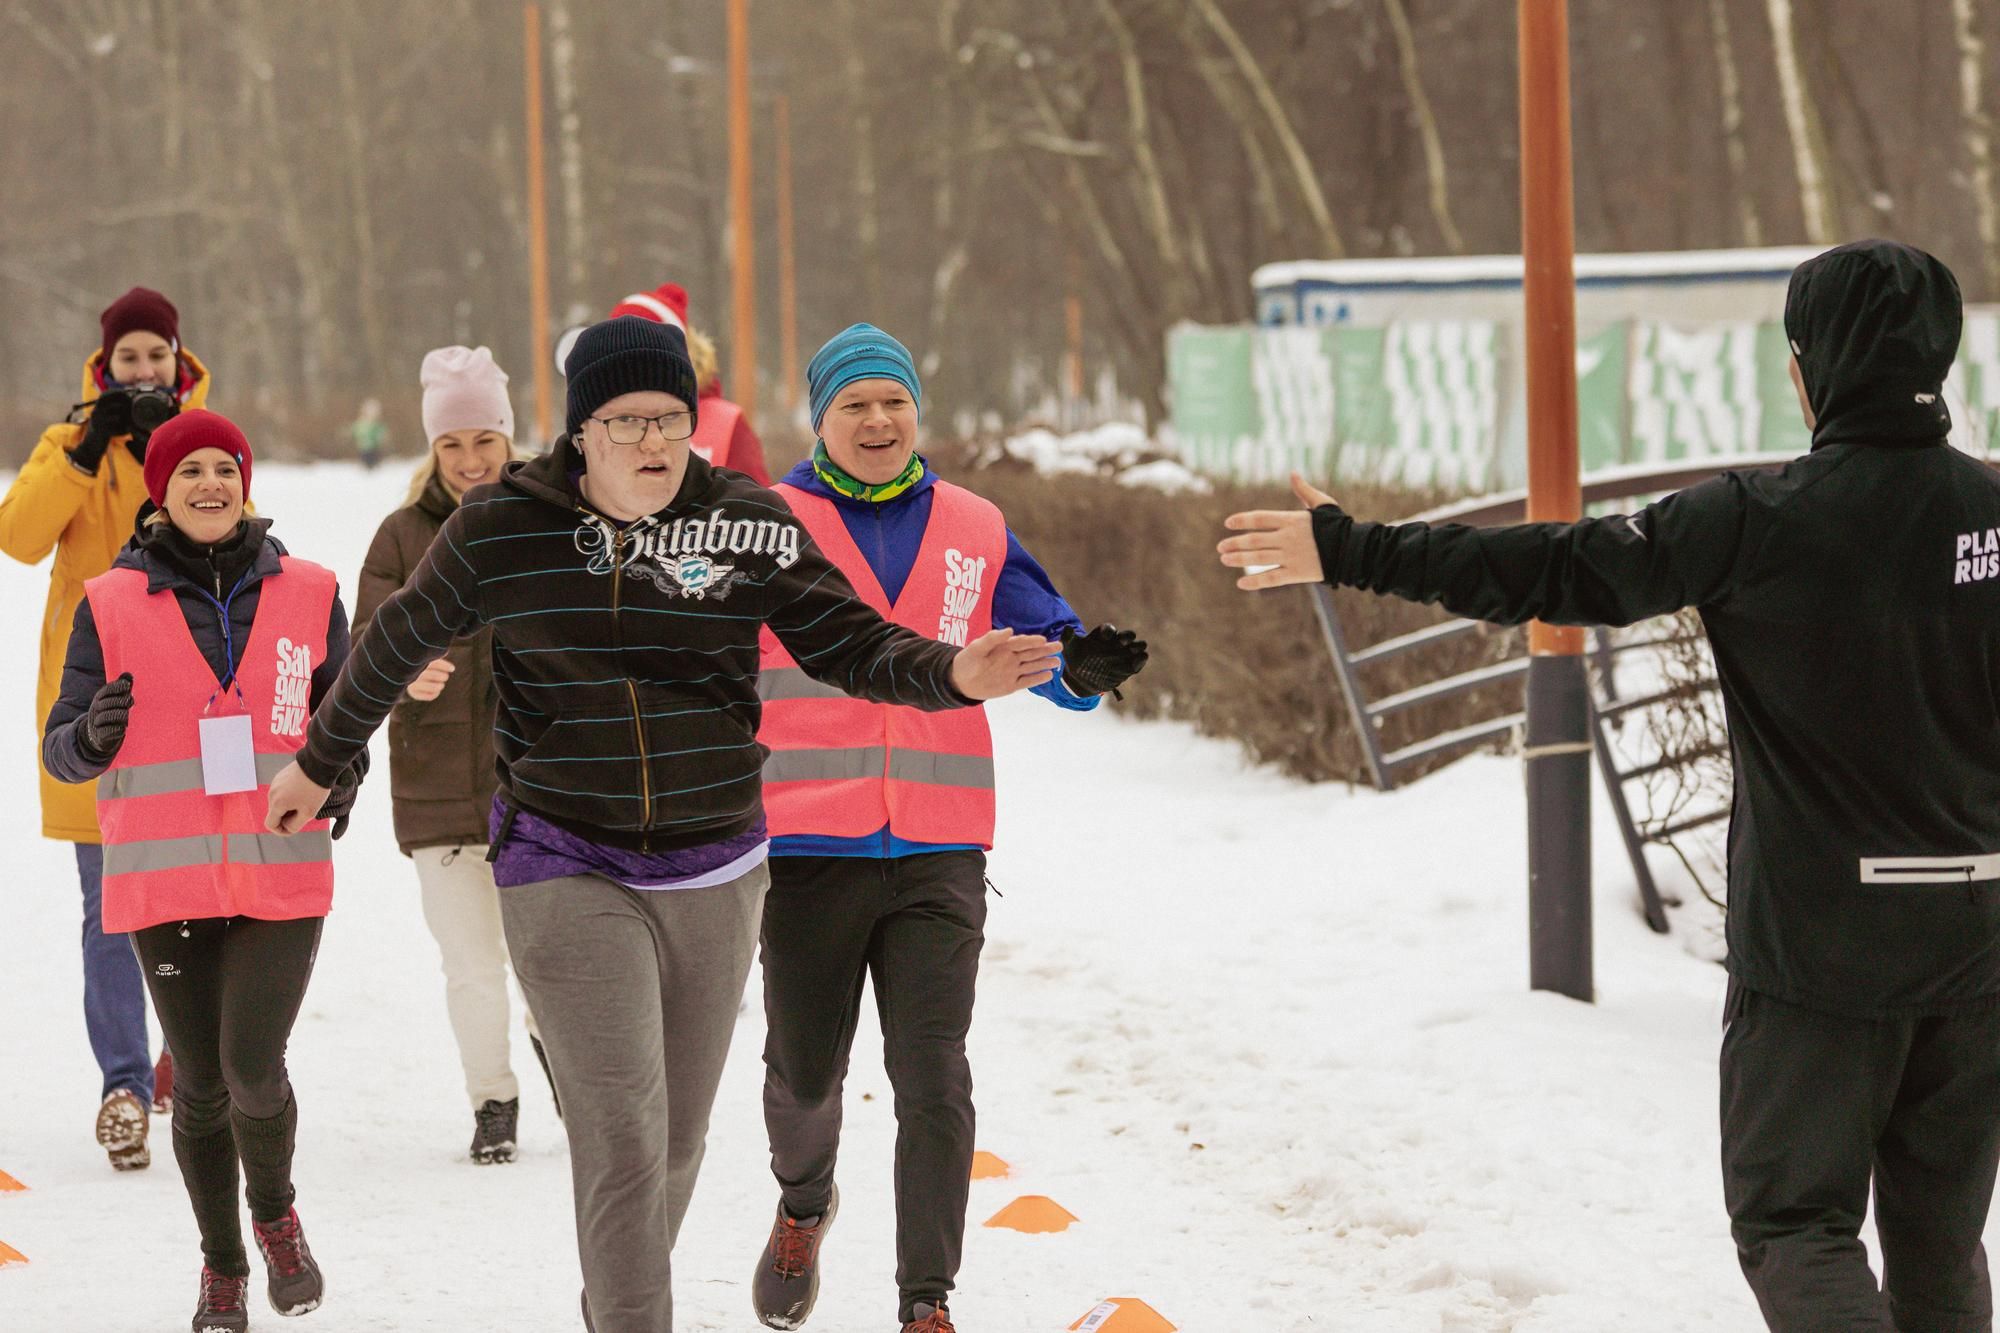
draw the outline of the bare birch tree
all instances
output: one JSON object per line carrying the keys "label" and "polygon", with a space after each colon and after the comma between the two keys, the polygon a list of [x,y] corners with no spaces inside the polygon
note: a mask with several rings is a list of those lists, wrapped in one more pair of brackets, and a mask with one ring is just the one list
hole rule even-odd
{"label": "bare birch tree", "polygon": [[1818,118],[1800,66],[1791,0],[1765,0],[1774,43],[1774,57],[1784,115],[1790,137],[1806,234],[1815,245],[1831,244],[1834,232]]}
{"label": "bare birch tree", "polygon": [[1708,21],[1722,107],[1721,126],[1742,241],[1745,246],[1756,247],[1763,245],[1763,232],[1750,173],[1748,148],[1745,139],[1741,80],[1729,24],[1726,0],[1707,0]]}
{"label": "bare birch tree", "polygon": [[1989,291],[2000,289],[2000,210],[1994,197],[1990,115],[1986,109],[1983,90],[1985,44],[1979,32],[1973,0],[1953,0],[1952,10],[1955,38],[1959,55],[1959,106],[1963,121],[1963,139],[1971,168],[1968,182],[1973,198],[1980,247]]}

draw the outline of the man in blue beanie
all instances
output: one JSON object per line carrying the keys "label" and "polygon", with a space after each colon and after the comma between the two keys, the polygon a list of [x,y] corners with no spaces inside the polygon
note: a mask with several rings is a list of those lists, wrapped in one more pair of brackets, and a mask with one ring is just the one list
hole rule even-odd
{"label": "man in blue beanie", "polygon": [[[775,636],[763,635],[760,668],[771,881],[761,932],[767,1023],[765,1112],[781,1203],[752,1287],[756,1312],[765,1326],[794,1330],[806,1321],[818,1292],[818,1249],[838,1206],[833,1177],[840,1133],[842,1086],[865,979],[872,975],[899,1125],[895,1174],[900,1325],[906,1333],[954,1333],[946,1304],[960,1264],[973,1146],[974,1114],[966,1050],[985,915],[985,859],[994,828],[992,749],[982,708],[937,715],[842,697],[815,685]],[[1035,691],[1065,709],[1086,710],[1146,664],[1146,647],[1129,631],[1084,626],[990,503],[937,477],[917,451],[922,387],[908,350],[881,329],[858,323],[827,342],[807,368],[816,449],[775,487],[827,557],[884,618],[943,642],[963,644],[996,627],[1063,639],[1062,671]]]}

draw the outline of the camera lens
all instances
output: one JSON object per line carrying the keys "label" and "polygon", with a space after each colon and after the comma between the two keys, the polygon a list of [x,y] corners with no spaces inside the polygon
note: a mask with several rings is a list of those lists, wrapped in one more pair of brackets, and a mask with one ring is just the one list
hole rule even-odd
{"label": "camera lens", "polygon": [[178,413],[179,407],[174,395],[163,389],[151,387],[132,392],[131,401],[131,412],[134,429],[139,432],[150,434]]}

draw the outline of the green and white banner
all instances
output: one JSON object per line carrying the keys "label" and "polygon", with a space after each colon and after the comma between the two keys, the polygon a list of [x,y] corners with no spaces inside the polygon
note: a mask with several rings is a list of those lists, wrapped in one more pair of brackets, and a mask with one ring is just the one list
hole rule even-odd
{"label": "green and white banner", "polygon": [[[1371,481],[1474,494],[1524,484],[1524,400],[1518,354],[1507,326],[1482,321],[1425,321],[1380,327],[1177,328],[1168,342],[1173,435],[1186,462],[1197,471],[1243,481],[1277,481],[1295,469],[1327,481]],[[1578,343],[1579,448],[1585,472],[1618,465],[1761,453],[1798,454],[1810,446],[1787,370],[1788,348],[1780,325],[1737,323],[1691,328],[1635,320],[1593,333]],[[1947,388],[1957,445],[1981,456],[2000,435],[2000,310],[1974,310],[1967,315],[1962,351]]]}

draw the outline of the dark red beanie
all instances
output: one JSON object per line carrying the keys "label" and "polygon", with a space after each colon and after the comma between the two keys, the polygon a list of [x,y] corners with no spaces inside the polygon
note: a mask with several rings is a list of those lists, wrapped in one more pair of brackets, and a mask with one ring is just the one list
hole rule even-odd
{"label": "dark red beanie", "polygon": [[122,337],[134,331],[151,332],[165,339],[179,351],[177,309],[165,296],[151,289],[135,286],[108,306],[101,315],[103,361],[108,366],[115,346]]}
{"label": "dark red beanie", "polygon": [[164,507],[167,483],[181,463],[192,453],[204,448],[217,448],[235,458],[240,468],[245,502],[250,498],[252,452],[246,437],[233,422],[219,414],[205,409],[192,409],[180,413],[155,430],[145,446],[144,477],[149,496],[155,505]]}

